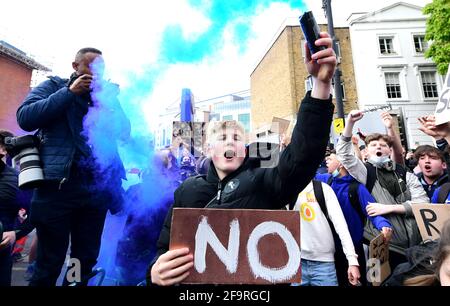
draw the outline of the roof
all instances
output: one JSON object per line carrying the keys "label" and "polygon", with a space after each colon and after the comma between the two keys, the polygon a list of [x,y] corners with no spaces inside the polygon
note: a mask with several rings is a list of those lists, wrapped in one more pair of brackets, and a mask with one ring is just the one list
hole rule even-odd
{"label": "roof", "polygon": [[[383,8],[373,12],[367,13],[351,21],[350,20],[350,25],[353,25],[355,23],[359,23],[364,22],[370,18],[392,9],[401,6],[409,8],[413,10],[415,10],[419,11],[422,16],[422,13],[423,7],[404,2],[398,2],[391,5],[384,7]],[[423,16],[421,17],[424,19],[427,17]]]}
{"label": "roof", "polygon": [[3,41],[0,41],[0,55],[2,55],[12,59],[12,60],[24,65],[28,68],[33,70],[33,69],[45,71],[52,71],[49,68],[39,63],[30,57],[26,55],[26,53]]}

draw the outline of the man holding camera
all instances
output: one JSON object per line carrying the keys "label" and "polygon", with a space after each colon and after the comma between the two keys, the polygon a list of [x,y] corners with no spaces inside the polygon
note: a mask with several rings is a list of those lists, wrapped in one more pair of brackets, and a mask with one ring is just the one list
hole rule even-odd
{"label": "man holding camera", "polygon": [[121,203],[121,179],[125,177],[125,171],[117,151],[117,141],[128,139],[130,131],[130,123],[123,111],[117,98],[118,89],[108,96],[107,108],[101,108],[104,113],[98,114],[109,118],[110,126],[102,126],[102,140],[108,142],[108,165],[100,167],[99,161],[104,157],[94,153],[97,145],[88,139],[89,132],[83,124],[89,111],[100,101],[95,100],[93,89],[102,84],[112,88],[114,84],[103,81],[103,72],[104,64],[101,51],[94,48],[84,48],[77,52],[72,66],[75,71],[69,80],[56,77],[51,77],[30,92],[17,112],[17,119],[20,127],[27,131],[37,130],[41,141],[39,149],[45,181],[35,190],[31,205],[30,220],[36,227],[39,242],[38,247],[35,272],[29,284],[33,286],[54,286],[59,275],[66,256],[70,237],[71,247],[71,257],[80,265],[72,267],[81,271],[81,278],[65,278],[65,284],[73,281],[83,285],[87,284],[87,278],[96,263],[99,252],[102,233],[107,210],[117,212]]}

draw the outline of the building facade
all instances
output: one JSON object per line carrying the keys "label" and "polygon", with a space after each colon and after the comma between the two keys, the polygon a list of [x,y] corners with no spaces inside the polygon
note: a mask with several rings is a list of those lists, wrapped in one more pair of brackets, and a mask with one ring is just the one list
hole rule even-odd
{"label": "building facade", "polygon": [[[251,89],[252,105],[251,109],[252,127],[255,133],[261,135],[271,128],[273,117],[283,118],[295,123],[299,105],[307,90],[312,89],[312,81],[304,64],[304,38],[297,19],[288,19],[280,28],[274,39],[269,45],[268,49],[263,55],[261,60],[257,62],[256,66],[251,75]],[[338,45],[338,61],[342,73],[341,80],[341,86],[343,90],[343,98],[344,109],[346,113],[356,107],[358,101],[354,74],[349,29],[345,28],[335,28],[335,33]],[[326,25],[320,25],[322,31],[327,31]],[[292,129],[293,123],[289,127]]]}
{"label": "building facade", "polygon": [[39,70],[46,71],[50,70],[26,55],[27,54],[3,41],[0,41],[0,129],[6,129],[11,131],[16,134],[20,134],[24,133],[18,126],[16,118],[16,111],[29,91],[33,72],[34,69]]}
{"label": "building facade", "polygon": [[351,15],[349,19],[353,60],[360,108],[390,104],[395,112],[399,114],[402,119],[405,130],[406,145],[410,148],[414,148],[419,144],[431,144],[431,138],[418,130],[419,124],[417,118],[434,113],[443,82],[443,77],[437,74],[435,64],[423,56],[429,42],[425,41],[426,17],[422,12],[422,7],[400,2],[381,9],[377,11],[365,14]]}

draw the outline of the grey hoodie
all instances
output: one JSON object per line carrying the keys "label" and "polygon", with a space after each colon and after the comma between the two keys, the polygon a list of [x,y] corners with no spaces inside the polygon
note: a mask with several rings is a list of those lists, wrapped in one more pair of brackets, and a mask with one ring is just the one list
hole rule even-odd
{"label": "grey hoodie", "polygon": [[[386,188],[382,187],[378,179],[376,181],[371,193],[378,203],[389,205],[403,205],[406,211],[406,215],[400,214],[390,214],[385,216],[391,223],[393,227],[393,234],[389,249],[398,253],[405,254],[405,249],[416,245],[422,241],[411,207],[411,203],[429,203],[430,200],[417,177],[414,174],[407,172],[406,177],[406,184],[407,190],[396,197],[392,196]],[[349,138],[341,136],[336,147],[336,153],[339,160],[349,173],[353,177],[364,185],[367,183],[367,169],[363,162],[356,157],[352,151],[352,144]],[[371,240],[379,234],[378,230],[374,228],[371,222],[367,222],[365,227],[364,236],[366,239]],[[383,175],[380,170],[379,174]]]}

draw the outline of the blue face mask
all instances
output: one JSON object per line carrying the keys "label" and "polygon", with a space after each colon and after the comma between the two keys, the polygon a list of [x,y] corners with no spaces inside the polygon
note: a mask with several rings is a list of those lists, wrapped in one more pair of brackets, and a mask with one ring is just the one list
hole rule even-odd
{"label": "blue face mask", "polygon": [[334,170],[331,174],[333,178],[335,178],[339,176],[339,168],[338,168]]}

